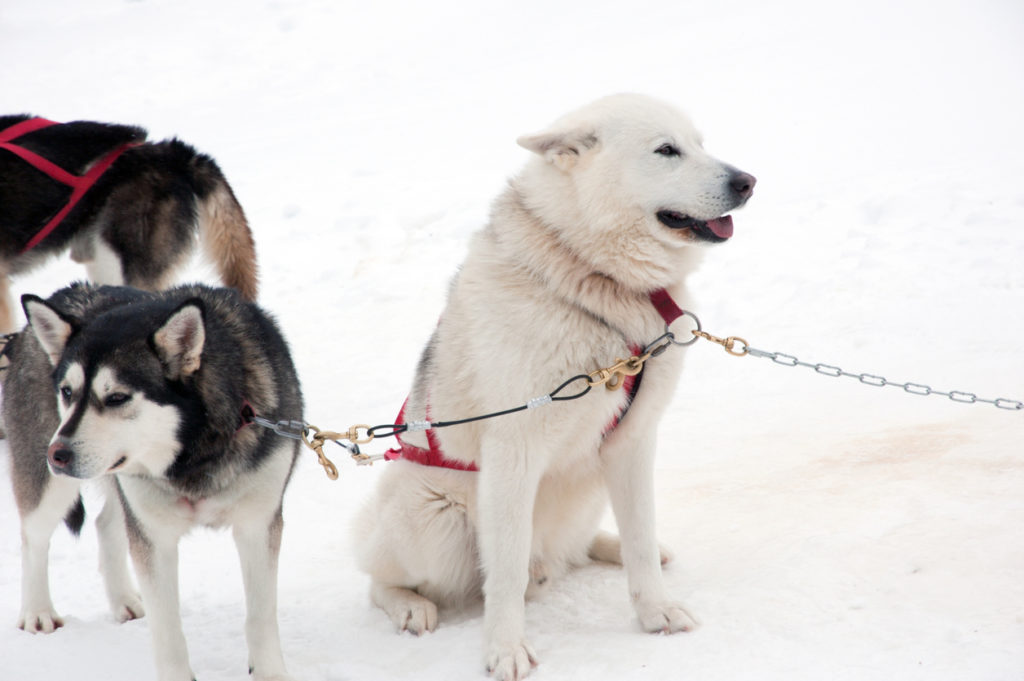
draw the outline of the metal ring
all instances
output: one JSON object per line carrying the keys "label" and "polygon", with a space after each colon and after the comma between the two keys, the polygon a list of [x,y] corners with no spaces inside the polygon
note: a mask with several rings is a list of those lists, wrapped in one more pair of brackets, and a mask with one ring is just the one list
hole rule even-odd
{"label": "metal ring", "polygon": [[[676,335],[670,331],[670,324],[666,324],[665,329],[670,342],[678,346],[688,346],[693,344],[699,340],[699,336],[693,335],[694,331],[691,331],[692,338],[688,341],[682,342],[676,340]],[[697,326],[696,331],[702,331],[702,327],[699,318],[691,312],[682,309],[680,318],[687,316],[691,317],[695,322]],[[678,317],[677,319],[672,322],[678,321]]]}

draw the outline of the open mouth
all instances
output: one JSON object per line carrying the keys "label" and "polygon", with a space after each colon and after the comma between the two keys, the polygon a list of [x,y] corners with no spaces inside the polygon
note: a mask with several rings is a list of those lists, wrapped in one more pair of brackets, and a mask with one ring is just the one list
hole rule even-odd
{"label": "open mouth", "polygon": [[675,211],[663,210],[656,213],[658,220],[664,225],[672,229],[688,229],[699,239],[712,242],[723,242],[732,236],[733,231],[732,217],[728,215],[706,221],[698,220]]}

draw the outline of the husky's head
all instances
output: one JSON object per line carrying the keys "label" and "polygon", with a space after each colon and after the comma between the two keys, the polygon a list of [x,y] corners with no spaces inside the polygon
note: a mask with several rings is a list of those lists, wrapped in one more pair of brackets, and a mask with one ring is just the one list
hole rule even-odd
{"label": "husky's head", "polygon": [[723,242],[734,234],[729,212],[744,205],[752,194],[756,178],[712,157],[704,149],[701,137],[686,115],[662,101],[641,95],[623,94],[603,98],[560,119],[543,132],[519,138],[518,143],[538,156],[516,181],[530,210],[559,233],[573,249],[609,275],[632,269],[632,278],[651,279],[650,284],[667,284],[687,244]]}
{"label": "husky's head", "polygon": [[138,306],[123,305],[85,322],[67,315],[36,296],[23,296],[23,305],[31,328],[54,368],[53,380],[61,423],[51,439],[47,455],[52,472],[85,479],[115,472],[159,476],[173,463],[180,450],[180,430],[186,417],[181,387],[199,370],[205,337],[202,301],[189,300],[175,309],[158,312],[156,324],[152,314],[141,314]]}

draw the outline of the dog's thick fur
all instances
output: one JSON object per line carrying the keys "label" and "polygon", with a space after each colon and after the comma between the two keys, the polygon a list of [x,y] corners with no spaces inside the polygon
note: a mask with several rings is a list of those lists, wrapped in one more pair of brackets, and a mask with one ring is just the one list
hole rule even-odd
{"label": "dog's thick fur", "polygon": [[[85,264],[89,278],[96,283],[159,290],[171,285],[174,271],[188,259],[198,234],[224,285],[236,288],[249,300],[255,300],[259,289],[254,241],[243,211],[214,159],[175,139],[146,144],[146,131],[138,127],[81,121],[43,128],[12,141],[79,176],[114,148],[124,143],[138,143],[120,155],[51,234],[35,248],[22,252],[28,242],[67,201],[72,191],[7,150],[0,149],[0,333],[12,331],[14,323],[8,278],[29,270],[70,248],[73,260]],[[31,117],[26,115],[0,116],[0,131]]]}
{"label": "dog's thick fur", "polygon": [[[756,180],[707,155],[689,119],[667,104],[640,95],[617,95],[598,101],[557,121],[549,130],[518,140],[536,155],[494,204],[489,225],[473,237],[467,257],[451,286],[446,309],[423,354],[405,411],[405,421],[459,419],[506,408],[548,393],[564,378],[604,367],[660,336],[666,328],[647,295],[664,287],[685,307],[684,281],[698,262],[698,243],[723,241],[731,235],[731,221],[717,219],[746,202]],[[696,622],[664,589],[654,525],[653,462],[657,424],[675,388],[684,353],[672,350],[648,362],[638,394],[619,426],[606,436],[603,431],[625,406],[626,392],[596,389],[583,398],[508,416],[435,431],[447,458],[478,465],[478,473],[399,462],[388,465],[378,491],[356,522],[357,560],[372,577],[371,598],[401,628],[417,633],[437,627],[437,605],[456,603],[481,592],[485,599],[485,665],[499,679],[523,678],[537,661],[524,632],[524,594],[592,557],[625,564],[631,598],[643,629],[654,632],[686,631]],[[622,539],[598,532],[598,525],[609,496]],[[424,433],[406,433],[405,441],[426,448]]]}
{"label": "dog's thick fur", "polygon": [[[76,532],[85,518],[79,489],[84,480],[100,478],[110,494],[97,521],[101,567],[114,615],[121,621],[142,616],[144,604],[153,638],[158,676],[161,681],[193,680],[180,620],[177,577],[177,541],[194,526],[231,526],[240,557],[247,602],[246,630],[250,666],[256,679],[287,679],[280,648],[276,617],[276,574],[282,527],[282,499],[300,444],[244,422],[248,409],[268,419],[302,419],[302,397],[286,343],[272,320],[233,290],[190,285],[155,294],[126,288],[77,284],[58,292],[46,301],[31,295],[22,297],[29,326],[8,344],[10,363],[3,386],[15,496],[22,523],[23,587],[19,627],[31,632],[50,632],[63,624],[51,602],[47,574],[48,539],[62,518]],[[137,596],[126,567],[129,549],[143,596]]]}

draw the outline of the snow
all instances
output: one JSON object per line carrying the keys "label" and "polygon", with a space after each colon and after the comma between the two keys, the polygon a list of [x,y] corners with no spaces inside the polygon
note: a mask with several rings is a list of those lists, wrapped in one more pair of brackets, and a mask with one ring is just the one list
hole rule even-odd
{"label": "snow", "polygon": [[[736,236],[709,254],[693,285],[705,330],[809,361],[991,398],[1024,399],[1024,237],[1024,132],[1024,7],[1017,0],[697,2],[524,1],[515,3],[185,0],[37,0],[0,7],[3,110],[34,112],[57,120],[94,119],[142,124],[154,139],[177,135],[217,158],[249,215],[261,256],[264,305],[276,315],[291,341],[309,406],[306,420],[328,429],[391,421],[406,393],[418,354],[442,307],[446,285],[494,195],[527,158],[513,141],[596,96],[626,90],[651,93],[686,107],[703,131],[710,151],[759,177],[754,199],[735,217]],[[665,573],[669,587],[703,623],[695,633],[668,637],[640,633],[620,569],[595,565],[576,571],[527,607],[527,630],[541,660],[536,679],[846,679],[1011,680],[1024,678],[1024,413],[916,396],[748,357],[737,359],[704,342],[690,349],[684,380],[659,431],[658,504],[660,539],[677,554]],[[307,453],[287,494],[280,585],[280,621],[286,659],[297,680],[482,678],[481,607],[442,613],[442,626],[428,637],[399,636],[367,598],[367,578],[354,569],[347,542],[350,519],[383,468],[357,468],[335,451],[342,479],[331,483]],[[146,620],[115,625],[102,593],[92,524],[76,542],[61,528],[52,541],[50,577],[56,605],[68,624],[53,636],[31,636],[15,629],[20,587],[18,518],[10,493],[0,493],[0,640],[0,680],[134,680],[154,677]],[[241,581],[229,533],[197,530],[180,547],[183,618],[194,670],[202,681],[246,679]],[[66,259],[15,281],[15,292],[48,293],[84,272]],[[0,444],[0,486],[7,487],[6,445]],[[214,281],[199,262],[188,275]]]}

